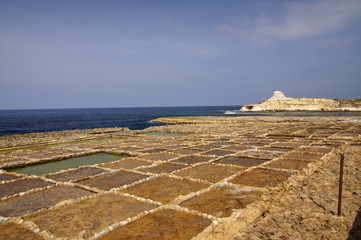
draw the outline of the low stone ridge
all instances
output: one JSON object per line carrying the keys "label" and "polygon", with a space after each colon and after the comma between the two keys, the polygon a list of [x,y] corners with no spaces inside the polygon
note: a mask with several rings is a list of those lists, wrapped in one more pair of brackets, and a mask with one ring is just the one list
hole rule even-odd
{"label": "low stone ridge", "polygon": [[261,101],[259,104],[248,105],[244,105],[241,109],[241,111],[251,112],[262,111],[361,111],[361,103],[360,99],[349,100],[343,99],[316,98],[296,98],[286,97],[283,92],[279,91],[274,91],[272,97],[266,100]]}

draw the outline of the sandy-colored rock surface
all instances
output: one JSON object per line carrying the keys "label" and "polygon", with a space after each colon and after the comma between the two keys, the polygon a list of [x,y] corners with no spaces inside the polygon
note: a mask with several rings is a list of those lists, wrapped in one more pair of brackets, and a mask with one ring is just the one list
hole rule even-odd
{"label": "sandy-colored rock surface", "polygon": [[[262,216],[249,226],[241,230],[239,235],[233,239],[255,239],[256,237],[262,239],[351,239],[360,239],[361,235],[360,222],[354,223],[358,213],[358,221],[360,221],[361,193],[361,146],[352,146],[341,152],[345,154],[344,176],[342,200],[342,215],[337,217],[338,195],[339,166],[340,158],[337,156],[333,157],[330,161],[319,168],[312,174],[306,177],[301,181],[292,185],[288,191],[280,197],[279,201],[275,202]],[[355,229],[348,238],[348,234],[353,227],[355,223]]]}
{"label": "sandy-colored rock surface", "polygon": [[239,220],[230,224],[221,224],[210,234],[203,236],[197,239],[232,239],[237,240],[250,239],[342,239],[356,240],[361,238],[361,146],[351,146],[342,151],[345,155],[342,203],[342,216],[337,216],[338,200],[338,186],[340,162],[340,157],[337,155],[314,172],[302,180],[291,185],[289,189],[283,194],[265,211],[252,223],[246,226]]}
{"label": "sandy-colored rock surface", "polygon": [[176,240],[189,239],[201,232],[206,227],[210,224],[210,221],[206,219],[189,214],[172,210],[161,210],[161,211],[148,215],[134,223],[126,225],[126,226],[118,229],[100,238],[100,240],[112,240],[116,239],[131,240],[145,239],[154,240],[165,240],[169,239]]}
{"label": "sandy-colored rock surface", "polygon": [[1,231],[0,238],[2,240],[16,239],[21,240],[42,240],[43,238],[37,235],[31,231],[19,225],[12,223],[2,223],[4,224],[0,224],[0,233]]}
{"label": "sandy-colored rock surface", "polygon": [[[50,133],[27,134],[0,138],[0,184],[0,228],[9,226],[6,233],[19,239],[33,235],[47,240],[62,237],[78,239],[118,239],[120,235],[128,239],[303,239],[357,239],[360,235],[361,177],[361,117],[234,117],[178,117],[157,119],[157,121],[171,124],[146,129],[141,131],[95,130],[79,130]],[[110,154],[121,154],[106,163],[90,162],[75,168],[52,171],[43,175],[33,176],[11,170],[20,166],[25,167],[40,163],[44,167],[63,159],[85,159],[84,155],[98,158]],[[345,154],[345,163],[342,216],[337,216],[338,174],[340,153]],[[42,143],[36,142],[41,137]]]}
{"label": "sandy-colored rock surface", "polygon": [[95,139],[104,138],[115,136],[119,133],[125,132],[129,130],[128,128],[98,128],[96,129],[74,130],[47,132],[20,134],[9,135],[0,137],[0,148],[5,148],[31,146],[37,146],[53,144],[57,144],[67,142],[87,140]]}
{"label": "sandy-colored rock surface", "polygon": [[296,98],[286,97],[283,92],[279,91],[274,91],[272,97],[266,100],[261,101],[259,104],[248,105],[244,105],[241,109],[241,111],[248,111],[252,112],[263,111],[361,111],[361,105],[359,101],[330,99],[326,98]]}

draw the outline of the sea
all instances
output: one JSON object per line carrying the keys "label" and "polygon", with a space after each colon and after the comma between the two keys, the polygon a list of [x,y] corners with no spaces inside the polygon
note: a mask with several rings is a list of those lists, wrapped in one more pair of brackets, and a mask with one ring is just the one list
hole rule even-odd
{"label": "sea", "polygon": [[45,132],[65,130],[80,129],[104,128],[111,127],[127,127],[132,130],[141,130],[153,126],[162,125],[151,121],[159,117],[182,116],[220,116],[239,110],[242,106],[195,106],[193,107],[144,107],[122,108],[92,108],[70,109],[48,109],[26,110],[0,110],[0,136],[36,132]]}
{"label": "sea", "polygon": [[80,129],[105,128],[110,127],[127,127],[132,130],[140,130],[153,126],[162,125],[151,121],[160,117],[185,116],[264,116],[270,115],[283,116],[361,116],[361,113],[306,113],[245,113],[238,110],[243,106],[193,106],[191,107],[145,107],[123,108],[93,108],[71,109],[49,109],[27,110],[0,110],[0,136],[15,134],[20,134],[34,132],[45,132],[65,130]]}

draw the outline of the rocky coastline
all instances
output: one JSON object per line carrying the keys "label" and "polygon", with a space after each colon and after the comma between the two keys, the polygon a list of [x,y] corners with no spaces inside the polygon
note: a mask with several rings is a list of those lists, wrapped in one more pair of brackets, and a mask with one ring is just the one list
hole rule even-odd
{"label": "rocky coastline", "polygon": [[350,100],[346,99],[340,99],[318,98],[298,98],[286,97],[283,92],[279,91],[274,91],[272,97],[266,100],[261,101],[259,104],[245,105],[241,108],[241,111],[246,112],[293,112],[297,111],[314,112],[361,112],[361,100],[359,99]]}
{"label": "rocky coastline", "polygon": [[[0,239],[61,239],[237,239],[359,239],[360,234],[361,173],[361,117],[319,117],[225,116],[221,117],[177,117],[157,119],[156,121],[169,124],[136,131],[121,128],[77,130],[4,136],[0,139]],[[39,176],[9,171],[9,166],[21,164],[25,166],[67,158],[100,153],[128,155],[112,162],[101,163],[66,169]],[[342,215],[336,216],[339,162],[340,153],[345,154],[344,185]]]}

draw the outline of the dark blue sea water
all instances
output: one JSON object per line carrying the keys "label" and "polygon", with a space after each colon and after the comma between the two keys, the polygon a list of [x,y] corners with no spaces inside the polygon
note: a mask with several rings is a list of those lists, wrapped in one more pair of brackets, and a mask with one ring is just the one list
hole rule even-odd
{"label": "dark blue sea water", "polygon": [[208,106],[206,107],[157,107],[135,108],[114,108],[60,109],[26,110],[0,110],[0,136],[33,132],[44,132],[77,129],[85,129],[109,127],[127,127],[133,130],[137,130],[146,128],[150,126],[160,125],[149,121],[160,117],[175,116],[215,116],[224,115],[227,110],[238,110],[242,106]]}
{"label": "dark blue sea water", "polygon": [[53,109],[31,110],[0,110],[0,136],[33,132],[44,132],[77,129],[85,129],[111,127],[127,127],[133,130],[139,130],[152,126],[161,125],[156,123],[152,123],[151,120],[161,117],[180,116],[212,116],[235,115],[259,115],[263,116],[267,115],[276,116],[361,116],[361,113],[343,112],[345,113],[332,113],[328,112],[320,113],[303,112],[299,113],[284,113],[280,112],[270,113],[242,113],[237,111],[242,106],[203,106],[201,107],[157,107],[135,108],[103,108],[71,109]]}

